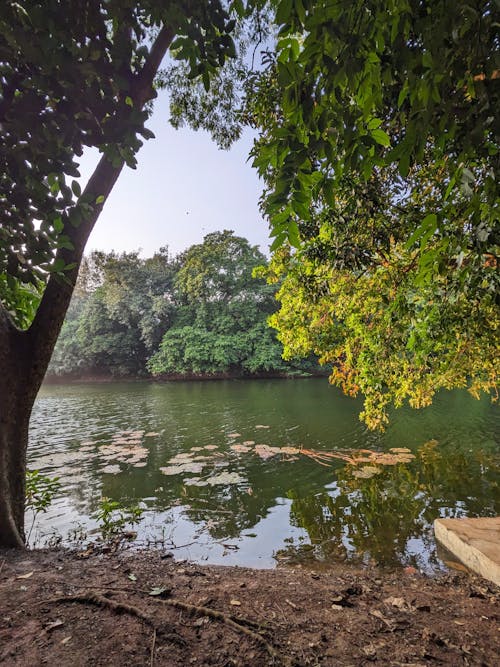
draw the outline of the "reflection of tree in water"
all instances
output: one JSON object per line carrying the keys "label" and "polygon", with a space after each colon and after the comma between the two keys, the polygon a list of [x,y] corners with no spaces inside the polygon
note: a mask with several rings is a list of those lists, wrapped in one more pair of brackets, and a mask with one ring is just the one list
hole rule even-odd
{"label": "reflection of tree in water", "polygon": [[[346,466],[338,471],[335,491],[325,492],[312,496],[301,496],[294,491],[289,494],[292,499],[291,520],[307,531],[318,557],[328,560],[344,559],[348,557],[370,558],[380,564],[391,565],[411,562],[418,566],[418,557],[409,558],[405,556],[409,540],[415,537],[429,543],[432,539],[432,521],[439,516],[484,516],[497,514],[500,507],[497,472],[494,455],[479,452],[467,454],[463,452],[455,453],[439,449],[437,441],[429,441],[419,449],[413,463],[382,467],[380,473],[369,478],[353,477],[354,467]],[[294,552],[290,546],[288,556]]]}

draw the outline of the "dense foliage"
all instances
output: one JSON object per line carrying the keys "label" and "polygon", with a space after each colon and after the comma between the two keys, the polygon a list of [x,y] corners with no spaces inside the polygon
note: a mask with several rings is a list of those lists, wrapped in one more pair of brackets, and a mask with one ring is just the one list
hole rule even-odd
{"label": "dense foliage", "polygon": [[270,278],[285,278],[279,292],[283,308],[273,319],[288,356],[313,350],[334,368],[330,380],[352,395],[361,392],[365,397],[364,419],[370,427],[382,426],[387,420],[386,405],[407,399],[414,408],[428,405],[439,388],[468,386],[475,396],[480,390],[496,392],[498,373],[499,320],[498,293],[499,199],[498,195],[500,75],[497,2],[461,0],[350,2],[284,2],[279,3],[276,19],[280,29],[276,52],[269,55],[267,69],[254,80],[254,97],[249,101],[261,133],[254,150],[255,164],[268,184],[263,203],[273,225],[275,256]]}
{"label": "dense foliage", "polygon": [[175,263],[169,256],[166,249],[162,249],[151,258],[142,259],[135,253],[109,253],[95,252],[83,261],[77,286],[48,371],[56,375],[134,375],[144,373],[147,360],[156,349],[173,315],[173,284],[175,273]]}
{"label": "dense foliage", "polygon": [[266,320],[276,309],[275,288],[252,276],[253,268],[267,264],[265,256],[244,239],[225,231],[207,235],[202,244],[194,245],[176,258],[170,257],[166,249],[162,249],[151,258],[143,259],[136,253],[93,253],[83,262],[78,283],[48,372],[57,376],[143,376],[148,374],[181,376],[248,375],[264,373],[318,372],[318,366],[313,360],[295,364],[285,363],[282,358],[282,347]]}

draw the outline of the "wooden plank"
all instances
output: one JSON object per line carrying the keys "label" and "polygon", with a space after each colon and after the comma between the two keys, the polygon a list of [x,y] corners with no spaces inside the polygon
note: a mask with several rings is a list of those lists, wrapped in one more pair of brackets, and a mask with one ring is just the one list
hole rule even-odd
{"label": "wooden plank", "polygon": [[471,570],[500,586],[500,517],[470,519],[466,518],[454,519],[435,519],[434,524],[434,530],[436,539],[459,560]]}

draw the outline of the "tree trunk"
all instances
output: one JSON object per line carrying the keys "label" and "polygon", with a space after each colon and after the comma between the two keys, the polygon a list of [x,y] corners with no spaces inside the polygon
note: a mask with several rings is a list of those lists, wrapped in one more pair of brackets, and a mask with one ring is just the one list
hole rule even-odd
{"label": "tree trunk", "polygon": [[17,330],[10,322],[5,313],[0,313],[0,366],[2,370],[0,380],[0,545],[7,547],[24,547],[24,526],[26,455],[29,419],[38,387],[26,375],[26,362],[29,357],[26,347],[27,341],[26,334]]}
{"label": "tree trunk", "polygon": [[[76,228],[66,223],[64,232],[72,243],[72,249],[59,249],[55,257],[74,267],[65,273],[64,279],[54,273],[50,278],[32,324],[26,332],[15,327],[0,301],[0,547],[21,548],[25,545],[24,523],[26,462],[29,422],[33,405],[47,368],[69,305],[87,240],[102,210],[103,203],[94,206],[93,214]],[[131,94],[135,107],[143,108],[145,103],[155,96],[153,80],[174,35],[173,28],[164,26],[157,35],[141,73],[137,78]],[[114,166],[103,155],[81,196],[84,202],[95,202],[98,198],[107,199],[123,167],[123,162]]]}

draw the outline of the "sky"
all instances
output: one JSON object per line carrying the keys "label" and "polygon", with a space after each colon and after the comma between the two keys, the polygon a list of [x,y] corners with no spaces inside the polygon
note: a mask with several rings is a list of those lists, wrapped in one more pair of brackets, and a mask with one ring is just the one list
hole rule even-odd
{"label": "sky", "polygon": [[[246,238],[268,255],[269,238],[267,222],[263,220],[258,208],[262,185],[248,158],[254,137],[248,132],[228,151],[219,150],[206,131],[195,132],[189,129],[174,130],[168,122],[168,98],[164,91],[157,98],[153,115],[147,125],[155,134],[157,138],[146,141],[138,154],[138,166],[136,170],[125,167],[106,203],[87,245],[86,252],[96,249],[107,251],[128,251],[141,250],[143,256],[149,256],[162,246],[168,246],[174,256],[194,243],[200,243],[207,233],[229,229]],[[99,158],[98,151],[83,155],[80,165],[83,183],[87,180]]]}

